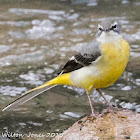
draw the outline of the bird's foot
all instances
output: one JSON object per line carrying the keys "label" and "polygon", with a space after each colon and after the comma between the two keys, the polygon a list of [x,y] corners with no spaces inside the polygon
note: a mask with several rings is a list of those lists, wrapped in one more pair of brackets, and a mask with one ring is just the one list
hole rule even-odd
{"label": "bird's foot", "polygon": [[103,112],[98,116],[101,117],[106,114],[111,113],[116,113],[116,108],[115,108],[111,105],[109,105],[108,108],[103,110]]}
{"label": "bird's foot", "polygon": [[86,121],[89,120],[89,121],[93,121],[98,118],[97,117],[95,114],[91,114],[89,117],[88,115]]}
{"label": "bird's foot", "polygon": [[92,112],[91,117],[92,119],[96,119],[97,117],[94,112],[93,114]]}
{"label": "bird's foot", "polygon": [[106,108],[105,113],[115,113],[115,108],[111,105],[109,105],[107,109]]}

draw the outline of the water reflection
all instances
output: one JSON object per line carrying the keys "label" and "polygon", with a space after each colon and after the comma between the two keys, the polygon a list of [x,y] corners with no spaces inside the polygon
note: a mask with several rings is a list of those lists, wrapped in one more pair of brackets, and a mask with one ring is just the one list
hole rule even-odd
{"label": "water reflection", "polygon": [[[140,24],[139,13],[140,5],[138,1],[116,1],[84,0],[58,1],[54,0],[52,1],[19,1],[21,2],[14,1],[8,4],[6,1],[2,1],[0,6],[2,10],[0,24],[1,33],[0,34],[0,77],[1,75],[0,84],[0,107],[1,109],[10,102],[12,101],[22,93],[41,84],[57,75],[57,73],[72,55],[89,42],[95,37],[96,27],[99,22],[108,19],[116,19],[122,26],[123,35],[131,45],[131,57],[138,60],[140,56]],[[31,101],[17,108],[13,111],[1,112],[0,119],[0,132],[9,131],[13,131],[23,133],[36,132],[34,133],[61,132],[72,124],[81,117],[87,114],[90,114],[90,110],[87,98],[83,90],[75,87],[63,86],[59,86],[37,97]],[[128,68],[129,72],[127,71],[122,75],[120,79],[107,89],[103,89],[103,92],[107,99],[117,106],[134,110],[140,113],[140,87],[140,80],[139,61],[133,61],[131,64],[132,66]],[[91,95],[96,112],[101,111],[105,107],[103,99],[94,91]],[[112,4],[114,9],[112,12]]]}

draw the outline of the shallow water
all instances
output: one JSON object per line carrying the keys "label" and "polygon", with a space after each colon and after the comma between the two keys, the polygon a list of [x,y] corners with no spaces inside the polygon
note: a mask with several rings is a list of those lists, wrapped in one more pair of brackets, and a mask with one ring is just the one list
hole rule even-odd
{"label": "shallow water", "polygon": [[[28,0],[19,1],[1,0],[0,3],[0,66],[0,110],[23,93],[32,88],[42,84],[46,81],[56,76],[58,71],[62,68],[69,58],[79,50],[83,46],[92,40],[95,36],[97,24],[106,19],[116,19],[121,24],[121,28],[123,35],[130,44],[131,46],[131,58],[140,58],[140,18],[139,14],[140,10],[140,2],[135,0],[131,1],[127,0],[118,1],[116,2],[112,0],[104,2],[100,0],[91,0],[87,2],[87,0],[76,0],[71,2],[63,0],[42,0],[26,1]],[[83,90],[74,87],[64,86],[58,86],[26,103],[14,110],[0,112],[0,139],[4,139],[2,136],[2,132],[8,131],[9,132],[14,132],[22,134],[37,133],[45,134],[51,132],[60,133],[71,125],[81,117],[90,114],[90,110],[87,98]],[[112,104],[125,108],[140,112],[140,70],[134,71],[133,69],[129,71],[125,71],[123,75],[111,86],[103,90],[104,94],[108,100],[112,102]],[[91,95],[94,107],[96,112],[102,111],[106,107],[102,98],[94,91]]]}

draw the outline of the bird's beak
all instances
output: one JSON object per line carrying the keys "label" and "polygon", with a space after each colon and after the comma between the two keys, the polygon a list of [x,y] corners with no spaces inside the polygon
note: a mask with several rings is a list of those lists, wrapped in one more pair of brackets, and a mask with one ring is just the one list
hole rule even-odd
{"label": "bird's beak", "polygon": [[103,31],[106,32],[106,33],[110,31],[110,29],[107,29]]}

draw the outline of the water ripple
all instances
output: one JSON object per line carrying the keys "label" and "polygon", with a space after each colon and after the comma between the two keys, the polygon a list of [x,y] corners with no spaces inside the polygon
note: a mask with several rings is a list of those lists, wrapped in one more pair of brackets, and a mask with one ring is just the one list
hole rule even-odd
{"label": "water ripple", "polygon": [[17,8],[11,8],[10,7],[9,12],[17,14],[32,14],[30,13],[39,14],[44,14],[57,15],[62,15],[66,13],[64,11],[60,11],[59,9],[59,11],[47,10],[31,9]]}
{"label": "water ripple", "polygon": [[27,91],[27,88],[23,87],[9,86],[0,86],[0,93],[2,93],[4,95],[16,96],[17,94],[21,94],[22,92]]}

